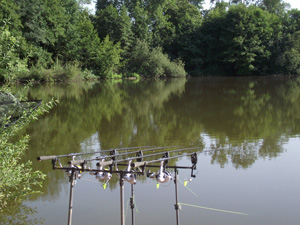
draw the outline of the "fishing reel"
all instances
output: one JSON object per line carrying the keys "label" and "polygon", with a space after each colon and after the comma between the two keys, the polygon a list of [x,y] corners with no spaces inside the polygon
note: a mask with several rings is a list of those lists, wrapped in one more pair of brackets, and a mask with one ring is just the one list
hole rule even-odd
{"label": "fishing reel", "polygon": [[[63,170],[67,172],[69,178],[69,182],[72,182],[70,181],[75,180],[75,183],[77,178],[81,179],[79,178],[83,177],[81,175],[82,170],[81,172],[82,166],[80,165],[76,165],[70,164],[70,169]],[[74,161],[76,156],[72,156],[72,161]],[[59,159],[58,161],[60,165],[61,168],[62,166],[62,165]],[[53,163],[55,163],[54,161]]]}
{"label": "fishing reel", "polygon": [[124,176],[123,174],[123,179],[131,184],[136,184],[136,174],[132,173],[129,172],[133,172],[135,171],[131,170],[131,164],[132,160],[129,160],[128,163],[127,171],[128,173],[127,172]]}
{"label": "fishing reel", "polygon": [[72,165],[69,167],[71,168],[66,171],[69,177],[70,182],[73,179],[79,178],[79,180],[82,176],[81,175],[81,171],[79,170],[83,168],[79,165]]}
{"label": "fishing reel", "polygon": [[158,172],[154,173],[150,173],[150,171],[148,171],[147,176],[153,179],[155,179],[158,184],[161,183],[166,183],[171,180],[173,179],[172,175],[170,171],[165,170],[165,165],[164,161],[161,161],[160,164],[161,164],[160,166],[160,170]]}
{"label": "fishing reel", "polygon": [[[125,180],[131,184],[136,184],[136,174],[130,173],[128,173],[123,176],[124,180]],[[132,172],[134,172],[133,170]]]}
{"label": "fishing reel", "polygon": [[108,169],[104,169],[104,165],[103,167],[101,163],[104,162],[104,159],[100,159],[100,163],[97,163],[97,170],[99,170],[99,172],[93,172],[89,173],[92,175],[96,175],[96,179],[97,179],[103,184],[103,188],[106,189],[106,186],[108,182],[112,177],[112,174],[108,172],[103,172]]}

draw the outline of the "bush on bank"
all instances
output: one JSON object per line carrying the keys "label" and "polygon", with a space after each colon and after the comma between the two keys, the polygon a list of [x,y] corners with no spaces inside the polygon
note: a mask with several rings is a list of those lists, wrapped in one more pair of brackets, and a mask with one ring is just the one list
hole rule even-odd
{"label": "bush on bank", "polygon": [[[23,136],[17,140],[14,138],[20,130],[21,130],[29,123],[36,119],[38,115],[42,114],[48,110],[56,104],[56,101],[52,100],[46,104],[43,104],[35,110],[31,109],[27,110],[23,109],[20,103],[17,101],[25,97],[21,96],[14,97],[11,93],[10,89],[6,86],[2,86],[0,89],[0,100],[3,104],[0,111],[0,186],[0,211],[5,207],[8,202],[13,201],[20,201],[30,194],[35,194],[34,187],[41,186],[45,175],[38,171],[34,171],[32,170],[30,161],[23,163],[22,164],[21,159],[28,147],[29,138],[28,134]],[[17,110],[19,118],[15,119],[11,116],[11,112]],[[13,101],[14,104],[10,103],[10,105],[4,104],[8,100]]]}

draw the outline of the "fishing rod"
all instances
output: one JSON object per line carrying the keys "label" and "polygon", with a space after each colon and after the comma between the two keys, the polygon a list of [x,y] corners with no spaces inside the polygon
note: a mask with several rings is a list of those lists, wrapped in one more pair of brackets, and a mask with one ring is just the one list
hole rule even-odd
{"label": "fishing rod", "polygon": [[[195,147],[193,148],[188,148],[178,149],[170,151],[166,151],[163,155],[164,157],[165,155],[164,160],[167,160],[167,158],[171,159],[176,158],[179,156],[170,157],[169,156],[170,153],[178,152],[183,151],[187,151],[192,150],[199,149],[199,147]],[[138,165],[142,166],[145,161],[142,161],[143,158],[149,157],[156,156],[161,154],[161,151],[160,153],[156,153],[145,155],[138,156],[130,158],[130,160],[138,159],[136,160],[139,161],[134,163],[142,163]],[[121,159],[119,160],[115,160],[114,163],[125,162],[123,161],[128,161],[128,159]],[[139,166],[135,166],[133,167],[137,167]],[[178,155],[180,156],[182,155]]]}
{"label": "fishing rod", "polygon": [[[143,152],[146,151],[151,151],[156,150],[154,149],[147,149],[145,150],[136,151],[137,155],[136,157],[131,157],[129,158],[116,160],[116,157],[122,155],[126,155],[129,153],[115,154],[107,156],[97,157],[93,159],[89,159],[73,160],[69,161],[68,164],[74,164],[72,165],[81,164],[85,164],[90,161],[96,160],[100,160],[104,158],[104,159],[109,158],[114,158],[111,160],[107,162],[110,162],[116,164],[120,162],[124,162],[130,160],[128,159],[132,160],[136,159],[138,161],[142,161],[142,158],[160,155],[161,153],[162,152],[145,155],[143,155]],[[173,150],[167,152],[174,153],[172,152],[185,151],[190,150],[199,149],[199,147],[194,147],[196,148],[186,148]],[[177,147],[178,146],[172,146],[170,147],[161,147],[155,148],[158,149],[165,149]]]}
{"label": "fishing rod", "polygon": [[[195,177],[194,172],[196,168],[197,159],[197,155],[195,152],[191,153],[186,153],[170,157],[170,153],[175,152],[198,149],[196,146],[195,148],[191,148],[179,149],[163,153],[163,158],[161,158],[149,161],[142,161],[142,158],[158,155],[162,153],[157,153],[145,155],[140,155],[136,157],[129,158],[117,160],[113,160],[105,161],[102,159],[96,164],[98,168],[102,166],[110,166],[110,171],[114,173],[123,173],[118,170],[114,171],[112,169],[113,164],[116,168],[118,166],[116,165],[129,167],[129,163],[132,168],[137,168],[142,167],[141,173],[137,173],[135,170],[131,171],[132,174],[144,174],[145,167],[160,167],[160,172],[150,175],[148,171],[147,176],[153,178],[155,177],[159,183],[163,183],[171,180],[171,176],[170,172],[166,172],[166,168],[187,169],[191,169],[191,177]],[[168,166],[169,159],[173,159],[185,156],[188,156],[191,155],[192,167],[174,166]],[[73,160],[68,163],[72,165],[80,164],[83,169],[86,163],[86,160]],[[162,164],[160,166],[154,165],[148,165],[159,162]],[[127,164],[118,164],[125,161],[129,162]],[[80,171],[88,171],[85,168]],[[138,162],[131,162],[136,159]],[[106,173],[108,171],[100,171]],[[209,150],[205,151],[206,152]]]}
{"label": "fishing rod", "polygon": [[114,150],[121,151],[135,149],[140,149],[145,148],[154,147],[156,146],[141,146],[139,147],[131,147],[121,148],[105,150],[100,151],[96,152],[82,153],[71,153],[63,155],[58,155],[42,156],[38,156],[37,159],[38,161],[51,160],[58,158],[68,157],[79,156],[92,154],[96,154],[100,153],[109,152]]}
{"label": "fishing rod", "polygon": [[[179,155],[171,157],[165,157],[155,160],[150,161],[146,161],[134,162],[132,165],[132,167],[138,167],[145,166],[145,162],[147,164],[147,168],[148,167],[158,167],[156,166],[148,165],[149,164],[160,162],[161,160],[166,161],[167,159],[171,159],[185,156],[195,154],[197,154],[193,152],[194,153],[186,153]],[[227,148],[225,149],[214,149],[206,150],[198,152],[197,153],[202,154],[210,153],[213,152],[217,152],[221,151],[228,150]],[[189,150],[198,149],[196,148],[198,147],[194,148],[181,149],[173,151],[169,151],[168,153],[177,152],[175,151]],[[148,156],[154,156],[154,154],[150,155],[145,155]],[[169,166],[169,168],[173,168],[171,167]],[[134,158],[139,158],[137,157],[136,157]],[[179,168],[178,166],[177,168]]]}
{"label": "fishing rod", "polygon": [[180,155],[172,156],[168,156],[153,160],[150,161],[136,162],[132,164],[133,166],[131,167],[139,167],[145,165],[143,164],[148,164],[146,165],[159,162],[164,161],[166,161],[170,159],[173,159],[182,157],[197,154],[194,152],[192,153],[185,153]]}
{"label": "fishing rod", "polygon": [[[138,162],[134,162],[134,165],[131,167],[139,167],[144,166],[144,163],[147,162],[147,164],[152,163],[159,162],[160,160],[161,159],[150,161],[142,161],[142,158],[154,156],[161,154],[161,152],[159,153],[150,154],[146,155],[138,156],[130,158],[131,160],[137,159]],[[210,149],[202,151],[196,152],[200,154],[205,154],[214,152],[218,152],[226,150],[230,150],[230,148],[225,148],[227,149]],[[190,150],[199,149],[199,147],[195,147],[191,148],[188,148],[178,149],[170,151],[166,151],[164,154],[172,153],[175,152],[186,151]],[[172,157],[167,156],[162,158],[165,160],[170,159],[181,157],[187,155],[195,154],[195,152],[191,153],[186,153]],[[116,163],[127,161],[126,159],[122,159],[120,160],[113,161]],[[158,166],[147,165],[147,167],[156,167]],[[169,166],[169,168],[173,168],[171,167]],[[179,168],[178,166],[177,168]]]}
{"label": "fishing rod", "polygon": [[144,152],[153,151],[155,150],[166,149],[178,147],[180,146],[169,146],[165,147],[161,147],[146,149],[135,151],[128,152],[122,153],[119,154],[114,148],[110,153],[111,155],[100,156],[95,158],[90,159],[73,161],[74,160],[67,162],[70,164],[80,164],[85,162],[86,163],[92,161],[105,159],[110,158],[112,158],[112,160],[116,160],[116,157],[118,157],[131,154],[137,153],[137,156],[142,156]]}
{"label": "fishing rod", "polygon": [[[132,161],[136,159],[137,161],[138,162],[133,162],[131,166],[134,168],[139,167],[145,167],[147,164],[147,167],[159,167],[159,166],[152,165],[148,165],[150,164],[168,160],[168,159],[172,159],[181,157],[193,154],[195,154],[196,153],[183,154],[171,157],[170,158],[169,153],[198,149],[198,147],[194,147],[196,148],[187,148],[174,150],[167,152],[164,153],[164,155],[168,154],[169,155],[163,157],[163,158],[150,161],[142,161],[143,158],[147,157],[156,156],[162,153],[157,153],[145,155],[139,154],[138,156],[124,159],[117,160],[113,160],[105,161],[101,160],[101,156],[97,159],[101,161],[97,163],[98,168],[100,166],[104,167],[105,166],[110,166],[114,164],[115,165],[119,164],[120,166],[126,166],[129,164],[120,164],[118,163],[123,162],[131,160]],[[77,169],[77,170],[84,171],[99,172],[100,171],[105,172],[103,169],[103,171],[99,169],[88,169],[83,166],[87,163],[87,160],[74,160],[74,156],[72,161],[67,162],[71,165],[82,165],[81,169]],[[55,165],[56,161],[59,161],[59,158],[54,158],[52,162],[53,162],[53,168],[56,169],[67,169],[71,167],[61,167],[63,166],[57,167]],[[205,153],[218,151],[222,151],[223,150],[218,150],[212,149],[214,150],[208,150],[200,152],[198,153]],[[120,171],[113,171],[115,173],[123,173]],[[175,168],[174,166],[166,166],[169,168]],[[184,169],[186,167],[180,167],[176,166],[176,168],[183,168]],[[117,154],[116,154],[112,156],[117,156]],[[110,171],[112,171],[113,170],[111,168]]]}

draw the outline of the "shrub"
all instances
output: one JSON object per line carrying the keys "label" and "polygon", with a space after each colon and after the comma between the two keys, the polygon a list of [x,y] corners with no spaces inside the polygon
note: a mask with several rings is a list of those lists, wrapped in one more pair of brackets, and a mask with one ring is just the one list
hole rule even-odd
{"label": "shrub", "polygon": [[[23,109],[18,120],[16,120],[12,123],[9,111],[1,111],[0,140],[0,210],[5,207],[8,201],[15,200],[21,200],[29,194],[35,193],[32,187],[41,186],[44,175],[39,171],[33,171],[31,168],[31,162],[29,161],[25,163],[20,162],[22,156],[28,148],[29,136],[27,135],[14,142],[14,138],[18,132],[27,124],[31,121],[37,118],[38,115],[43,113],[53,106],[56,102],[52,100],[48,103],[43,105],[36,110],[31,109],[27,110]],[[4,101],[7,96],[11,96],[10,91],[7,87],[1,87],[0,92],[0,101]],[[22,109],[17,100],[13,97],[14,102]]]}
{"label": "shrub", "polygon": [[140,74],[145,77],[183,77],[187,75],[184,69],[184,63],[180,60],[171,61],[168,56],[168,55],[163,53],[161,48],[158,47],[151,50],[146,42],[142,41],[138,41],[135,47],[133,48],[128,66],[128,70]]}
{"label": "shrub", "polygon": [[121,59],[121,53],[123,52],[120,46],[120,43],[115,44],[111,41],[110,41],[108,35],[100,44],[96,50],[95,51],[95,55],[92,60],[93,64],[94,64],[94,68],[99,76],[104,78],[108,77],[112,74],[119,68]]}

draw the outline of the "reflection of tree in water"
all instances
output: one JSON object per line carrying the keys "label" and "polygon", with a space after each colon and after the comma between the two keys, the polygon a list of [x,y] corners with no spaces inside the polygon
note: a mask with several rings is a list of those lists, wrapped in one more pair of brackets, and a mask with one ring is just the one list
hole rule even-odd
{"label": "reflection of tree in water", "polygon": [[[60,104],[47,115],[28,128],[27,131],[31,137],[30,147],[31,151],[26,156],[33,161],[38,155],[58,155],[76,152],[81,152],[81,144],[95,134],[99,134],[99,139],[101,142],[101,149],[105,149],[127,146],[159,145],[165,145],[164,141],[169,134],[168,130],[176,130],[171,127],[176,125],[176,121],[168,127],[157,123],[156,119],[151,120],[150,117],[169,118],[165,116],[157,115],[166,103],[173,96],[179,96],[183,93],[186,80],[184,79],[152,82],[147,81],[137,84],[129,82],[116,83],[108,82],[89,87],[84,86],[83,90],[72,91],[79,88],[71,84],[71,89],[69,94],[69,86],[63,85],[48,87],[36,87],[31,90],[30,95],[36,98],[40,96],[43,92],[48,92],[50,96],[44,96],[47,98],[54,96],[60,100]],[[43,192],[49,192],[54,194],[59,192],[51,189],[62,188],[59,184],[61,179],[66,179],[64,173],[52,172],[50,162],[46,162],[38,164],[34,162],[34,167],[41,170],[48,175],[43,188]],[[100,149],[95,149],[92,151],[99,151]],[[143,129],[145,133],[140,134]],[[160,129],[159,133],[156,129]]]}
{"label": "reflection of tree in water", "polygon": [[[299,104],[295,104],[300,100],[300,81],[289,81],[282,79],[248,78],[205,78],[198,80],[191,80],[178,79],[174,80],[144,81],[138,83],[124,82],[115,83],[111,82],[105,82],[80,88],[78,84],[38,87],[33,88],[29,94],[36,99],[42,95],[46,98],[53,95],[60,100],[59,106],[46,115],[27,130],[31,137],[30,150],[27,157],[34,160],[37,155],[57,155],[83,151],[81,144],[96,135],[102,149],[115,148],[119,147],[152,145],[161,146],[175,145],[182,146],[204,146],[200,133],[205,133],[216,142],[212,148],[228,148],[232,151],[216,151],[211,153],[212,163],[217,163],[223,166],[231,161],[236,168],[246,168],[250,166],[260,157],[276,157],[283,151],[281,143],[292,135],[300,133],[299,120]],[[45,162],[35,165],[35,169],[41,169],[49,175],[43,188],[60,188],[59,181],[67,178],[61,173],[51,173],[51,166]],[[119,178],[114,178],[109,188],[115,188]],[[56,190],[47,190],[55,195]],[[44,96],[47,91],[50,96]]]}
{"label": "reflection of tree in water", "polygon": [[43,224],[44,219],[40,218],[30,219],[28,218],[32,218],[32,215],[36,214],[37,210],[33,208],[29,207],[26,206],[18,202],[13,202],[0,212],[0,217],[1,225],[11,225],[15,224],[20,225],[30,225]]}
{"label": "reflection of tree in water", "polygon": [[[299,104],[295,103],[300,101],[300,84],[299,79],[291,81],[284,79],[267,80],[259,77],[256,81],[244,79],[234,79],[230,85],[219,84],[217,85],[210,82],[206,85],[206,81],[200,82],[202,91],[198,98],[201,105],[206,110],[197,112],[197,118],[192,118],[196,121],[198,120],[204,128],[206,133],[212,137],[217,142],[211,147],[214,149],[230,148],[230,151],[217,151],[212,153],[212,163],[217,163],[223,166],[231,161],[236,168],[247,168],[253,164],[258,158],[271,158],[276,157],[283,152],[282,143],[287,140],[291,135],[300,133],[299,124],[298,113]],[[186,89],[191,91],[196,89],[191,87]]]}
{"label": "reflection of tree in water", "polygon": [[212,164],[216,163],[223,167],[230,161],[236,169],[243,168],[245,169],[254,164],[257,159],[262,158],[274,158],[279,156],[284,150],[282,147],[283,141],[284,143],[285,138],[278,138],[279,140],[277,141],[272,138],[267,138],[265,139],[259,140],[251,142],[246,141],[240,145],[232,146],[229,142],[227,146],[223,144],[222,146],[219,145],[211,146],[212,151],[208,154],[211,156],[211,162]]}

